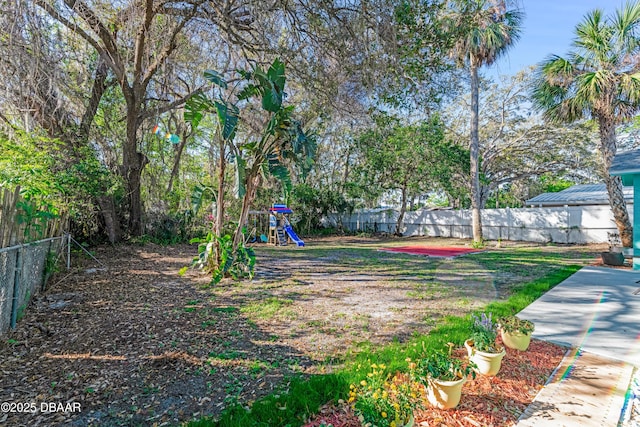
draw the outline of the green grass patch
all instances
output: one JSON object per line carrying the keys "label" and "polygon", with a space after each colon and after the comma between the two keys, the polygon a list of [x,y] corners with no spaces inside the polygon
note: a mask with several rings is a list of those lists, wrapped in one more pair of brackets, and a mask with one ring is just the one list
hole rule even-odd
{"label": "green grass patch", "polygon": [[266,299],[250,303],[240,309],[241,312],[252,318],[263,319],[270,319],[275,317],[286,318],[292,318],[294,315],[293,311],[286,307],[293,305],[293,300],[274,297],[271,297]]}
{"label": "green grass patch", "polygon": [[449,291],[446,286],[440,283],[433,282],[429,283],[419,283],[413,285],[414,290],[407,291],[407,296],[414,299],[426,300],[433,299],[440,296],[445,292]]}
{"label": "green grass patch", "polygon": [[298,376],[286,381],[287,387],[277,392],[255,402],[249,411],[239,404],[234,405],[228,408],[219,420],[203,419],[189,423],[188,426],[193,427],[218,426],[222,427],[241,426],[262,426],[266,427],[277,426],[298,426],[303,424],[308,414],[316,412],[321,403],[346,397],[348,384],[343,376],[338,374],[331,374],[327,375],[317,375],[306,378]]}
{"label": "green grass patch", "polygon": [[226,306],[228,307],[216,307],[212,309],[213,314],[214,313],[222,313],[231,314],[233,315],[238,314],[239,311],[238,308],[230,306]]}
{"label": "green grass patch", "polygon": [[218,353],[214,352],[210,352],[209,354],[209,358],[211,359],[228,360],[233,360],[242,358],[243,355],[238,351],[233,350],[231,351],[225,351]]}
{"label": "green grass patch", "polygon": [[[297,376],[283,382],[287,387],[254,402],[249,411],[239,404],[228,407],[218,420],[206,418],[186,424],[191,427],[218,426],[224,427],[241,426],[299,426],[323,404],[340,399],[346,399],[350,384],[358,382],[366,376],[372,363],[385,363],[390,372],[407,370],[406,357],[417,358],[446,347],[449,341],[461,347],[468,336],[472,324],[471,315],[463,317],[450,316],[439,320],[436,327],[428,334],[417,336],[407,343],[395,342],[382,347],[363,342],[344,358],[349,361],[339,372],[325,375],[314,375],[309,377]],[[485,307],[483,311],[492,313],[496,317],[512,314],[519,312],[546,292],[581,268],[581,266],[570,265],[553,269],[549,274],[529,282],[517,289],[508,300],[492,302]],[[282,309],[282,305],[272,302],[262,306],[265,311]],[[273,309],[264,309],[273,305]]]}

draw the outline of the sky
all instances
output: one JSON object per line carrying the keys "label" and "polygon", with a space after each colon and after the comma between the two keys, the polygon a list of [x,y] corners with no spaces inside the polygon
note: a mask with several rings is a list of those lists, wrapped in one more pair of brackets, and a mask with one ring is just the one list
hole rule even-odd
{"label": "sky", "polygon": [[539,63],[552,54],[564,56],[570,49],[575,27],[589,11],[596,9],[602,9],[608,16],[624,5],[625,0],[518,0],[525,13],[522,32],[519,41],[508,51],[507,55],[499,60],[491,67],[485,70],[488,75],[513,75],[525,67]]}

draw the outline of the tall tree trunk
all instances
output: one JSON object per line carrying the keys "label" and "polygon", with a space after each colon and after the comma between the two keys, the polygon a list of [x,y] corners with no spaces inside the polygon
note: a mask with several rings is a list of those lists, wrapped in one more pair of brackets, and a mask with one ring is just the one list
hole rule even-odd
{"label": "tall tree trunk", "polygon": [[[224,216],[224,210],[225,174],[226,165],[225,141],[221,134],[218,135],[219,141],[218,178],[218,184],[216,204],[216,211],[215,228],[214,232],[217,236],[222,237]],[[216,239],[215,244],[215,254],[217,265],[220,265],[221,259],[220,243]]]}
{"label": "tall tree trunk", "polygon": [[[350,169],[349,171],[350,163],[351,147],[347,147],[347,152],[345,158],[345,166],[342,183],[341,187],[343,193],[346,192],[346,188],[349,177]],[[339,162],[336,162],[336,166],[337,164]]]}
{"label": "tall tree trunk", "polygon": [[117,242],[121,239],[121,232],[119,220],[115,208],[112,196],[105,195],[97,198],[104,221],[109,242],[113,244]]}
{"label": "tall tree trunk", "polygon": [[127,113],[127,127],[126,138],[123,149],[123,176],[127,184],[129,207],[129,233],[133,236],[139,236],[143,234],[142,220],[141,181],[142,170],[148,161],[144,155],[137,150],[137,140],[138,120],[139,110],[129,104],[127,109],[135,108],[135,114],[129,111]]}
{"label": "tall tree trunk", "polygon": [[476,243],[481,243],[483,239],[480,208],[481,209],[479,173],[479,134],[478,130],[479,126],[479,87],[478,68],[472,58],[470,67],[471,75],[471,112],[470,135],[470,168],[471,190],[472,218],[473,241]]}
{"label": "tall tree trunk", "polygon": [[613,120],[608,120],[606,117],[598,116],[600,139],[601,144],[600,149],[603,157],[604,173],[604,179],[609,197],[610,206],[612,210],[615,222],[619,231],[622,244],[625,247],[633,247],[633,229],[631,224],[624,197],[621,178],[618,176],[612,176],[608,173],[617,150],[616,141],[615,124]]}
{"label": "tall tree trunk", "polygon": [[403,234],[401,232],[403,225],[404,217],[406,212],[407,200],[407,186],[405,182],[401,190],[401,207],[396,226],[395,234],[399,236]]}
{"label": "tall tree trunk", "polygon": [[180,143],[176,147],[174,154],[174,159],[172,169],[167,187],[167,193],[170,193],[172,191],[174,180],[176,179],[179,172],[179,167],[183,151],[186,144],[186,132],[184,132],[181,139]]}
{"label": "tall tree trunk", "polygon": [[260,182],[261,177],[259,174],[257,167],[256,171],[247,176],[246,192],[243,198],[239,221],[234,235],[233,244],[233,250],[235,251],[239,245],[242,238],[244,225],[247,220],[250,207],[255,198],[256,192]]}

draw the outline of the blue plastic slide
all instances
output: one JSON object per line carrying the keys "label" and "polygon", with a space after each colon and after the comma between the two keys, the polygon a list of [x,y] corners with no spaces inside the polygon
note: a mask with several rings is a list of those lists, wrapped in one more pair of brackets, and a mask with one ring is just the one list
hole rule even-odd
{"label": "blue plastic slide", "polygon": [[301,240],[290,225],[286,224],[284,228],[284,230],[292,241],[296,243],[297,246],[305,246],[304,241]]}

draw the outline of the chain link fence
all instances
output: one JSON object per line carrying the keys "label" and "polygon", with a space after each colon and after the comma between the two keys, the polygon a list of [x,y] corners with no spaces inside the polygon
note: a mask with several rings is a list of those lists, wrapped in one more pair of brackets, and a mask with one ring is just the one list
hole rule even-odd
{"label": "chain link fence", "polygon": [[48,276],[52,273],[59,255],[70,239],[69,235],[64,235],[25,244],[8,247],[0,249],[0,335],[4,334],[9,328],[15,328],[16,322],[23,316],[31,298],[40,291],[44,290]]}

